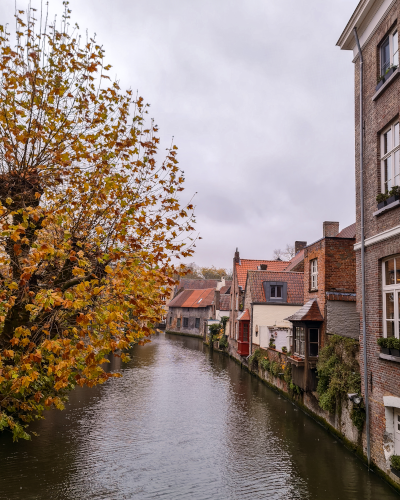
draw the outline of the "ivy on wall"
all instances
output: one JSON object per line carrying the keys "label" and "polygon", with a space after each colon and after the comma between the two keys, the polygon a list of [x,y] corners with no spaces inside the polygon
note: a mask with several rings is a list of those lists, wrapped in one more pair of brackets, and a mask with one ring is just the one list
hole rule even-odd
{"label": "ivy on wall", "polygon": [[[360,369],[358,361],[358,342],[352,339],[333,334],[329,339],[328,344],[320,351],[317,365],[318,381],[317,392],[319,396],[319,406],[326,411],[333,413],[337,411],[341,414],[342,402],[347,399],[349,393],[361,394],[361,378]],[[351,414],[351,419],[358,430],[362,431],[365,419],[365,411],[363,407],[354,405]]]}

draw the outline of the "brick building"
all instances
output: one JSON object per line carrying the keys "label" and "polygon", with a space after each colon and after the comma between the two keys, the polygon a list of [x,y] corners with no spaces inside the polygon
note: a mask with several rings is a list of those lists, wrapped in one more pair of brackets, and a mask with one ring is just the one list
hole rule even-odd
{"label": "brick building", "polygon": [[323,222],[323,238],[304,248],[304,307],[291,316],[287,318],[293,325],[292,357],[287,358],[292,364],[293,381],[301,388],[308,391],[315,391],[317,382],[316,375],[316,366],[319,351],[326,343],[327,335],[334,334],[358,339],[359,331],[359,316],[356,309],[356,271],[354,246],[355,242],[355,224],[350,225],[339,232],[339,222]]}
{"label": "brick building", "polygon": [[[231,298],[230,305],[228,330],[230,341],[235,351],[237,348],[237,342],[239,331],[238,315],[243,311],[243,305],[244,295],[248,271],[262,270],[275,271],[284,271],[290,265],[291,261],[271,260],[263,260],[241,259],[237,248],[233,260],[233,278],[230,292]],[[297,252],[300,251],[305,242],[296,242],[296,246]],[[299,263],[301,267],[301,262],[297,262]]]}
{"label": "brick building", "polygon": [[[366,349],[370,416],[371,459],[395,481],[399,482],[398,478],[390,472],[390,455],[400,455],[400,358],[382,354],[377,344],[378,337],[399,337],[400,297],[400,202],[396,186],[400,186],[399,150],[400,75],[398,55],[398,24],[400,20],[400,0],[361,0],[337,43],[341,50],[353,50],[355,69],[355,129],[356,143],[355,147],[356,167],[356,236],[357,302],[358,312],[362,314],[361,233],[361,203],[360,158],[362,153],[364,169],[363,179],[364,191],[365,268],[366,346],[362,342],[360,362],[364,374],[364,349]],[[363,66],[355,37],[355,27],[360,41]],[[361,124],[363,128],[363,151],[360,134]],[[364,435],[364,450],[366,451],[366,435]],[[360,71],[363,67],[363,76],[361,82]],[[362,390],[365,396],[364,379]]]}

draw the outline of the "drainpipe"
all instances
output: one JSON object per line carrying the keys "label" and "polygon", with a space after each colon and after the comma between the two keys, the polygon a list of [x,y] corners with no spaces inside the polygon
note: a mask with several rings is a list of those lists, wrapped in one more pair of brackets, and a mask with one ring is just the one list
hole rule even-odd
{"label": "drainpipe", "polygon": [[360,192],[361,226],[361,264],[362,286],[362,314],[363,336],[364,379],[364,384],[366,416],[366,431],[368,467],[369,467],[371,458],[370,453],[370,437],[369,414],[369,402],[368,379],[367,352],[366,329],[365,279],[365,247],[364,224],[364,205],[363,162],[364,136],[363,117],[363,59],[362,52],[357,32],[357,28],[355,26],[354,31],[355,40],[357,44],[360,58]]}

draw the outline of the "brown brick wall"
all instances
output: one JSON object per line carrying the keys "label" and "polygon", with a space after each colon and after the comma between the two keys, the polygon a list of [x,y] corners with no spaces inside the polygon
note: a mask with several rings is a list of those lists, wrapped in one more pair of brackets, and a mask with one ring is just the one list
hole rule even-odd
{"label": "brown brick wall", "polygon": [[[365,237],[368,238],[400,224],[400,208],[394,209],[379,216],[372,216],[377,209],[376,196],[381,190],[380,155],[380,132],[399,115],[400,105],[400,78],[395,79],[376,100],[372,101],[379,74],[379,57],[378,46],[399,17],[400,1],[397,1],[391,10],[363,49],[364,67],[364,93],[363,97],[364,113],[364,177]],[[386,470],[386,464],[383,451],[383,436],[385,429],[385,414],[382,396],[389,395],[400,397],[400,364],[379,359],[379,349],[376,342],[378,337],[382,335],[382,287],[381,264],[383,258],[400,252],[400,238],[396,237],[367,247],[365,253],[366,275],[366,322],[368,365],[368,378],[370,386],[371,434],[371,449],[372,459],[381,469]],[[360,163],[359,159],[360,149],[359,135],[360,131],[359,108],[360,85],[359,72],[359,57],[355,63],[355,134],[356,144],[355,153],[357,241],[360,241],[361,228],[360,221]],[[359,250],[356,254],[357,284],[357,308],[361,316],[361,255]],[[361,343],[360,362],[362,375],[364,371],[363,356],[363,344]],[[360,320],[360,335],[362,332],[362,324]],[[364,449],[366,448],[364,433]]]}

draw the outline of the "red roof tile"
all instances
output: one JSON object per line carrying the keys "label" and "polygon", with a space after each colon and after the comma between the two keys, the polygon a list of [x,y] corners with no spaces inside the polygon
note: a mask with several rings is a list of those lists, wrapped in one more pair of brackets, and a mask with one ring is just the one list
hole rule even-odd
{"label": "red roof tile", "polygon": [[250,321],[250,316],[249,311],[247,308],[242,314],[238,316],[238,320],[241,321],[243,320]]}
{"label": "red roof tile", "polygon": [[340,231],[336,237],[345,238],[355,238],[356,236],[356,223],[354,223],[345,228]]}
{"label": "red roof tile", "polygon": [[211,289],[199,290],[184,290],[175,297],[168,305],[168,307],[174,307],[197,308],[201,308],[209,306],[213,303],[215,288],[209,288]]}
{"label": "red roof tile", "polygon": [[238,279],[238,286],[240,286],[244,289],[246,282],[247,276],[247,272],[251,270],[257,270],[259,266],[263,265],[267,265],[267,270],[272,271],[284,271],[290,262],[284,261],[258,260],[241,259],[239,263],[235,263],[237,279]]}
{"label": "red roof tile", "polygon": [[263,282],[268,281],[274,281],[287,283],[287,304],[303,304],[304,300],[304,286],[303,281],[304,273],[286,272],[260,271],[249,271],[248,274],[247,286],[249,286],[251,295],[253,302],[266,302],[265,291],[264,292]]}

